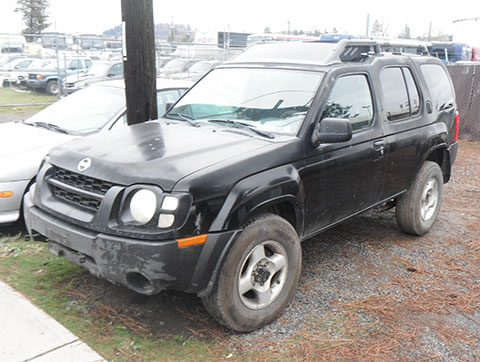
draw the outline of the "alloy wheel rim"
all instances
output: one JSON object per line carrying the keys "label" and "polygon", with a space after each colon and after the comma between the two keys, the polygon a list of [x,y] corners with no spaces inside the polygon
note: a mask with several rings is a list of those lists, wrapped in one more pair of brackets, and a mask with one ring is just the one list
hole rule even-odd
{"label": "alloy wheel rim", "polygon": [[420,210],[421,217],[423,221],[427,221],[431,219],[435,213],[438,203],[439,189],[437,181],[434,179],[430,179],[425,185],[422,194]]}
{"label": "alloy wheel rim", "polygon": [[237,279],[238,283],[238,293],[242,302],[247,308],[254,309],[260,309],[264,308],[273,302],[278,296],[282,290],[286,281],[288,269],[288,259],[287,254],[283,246],[279,243],[272,240],[268,240],[256,245],[245,258],[243,262]]}

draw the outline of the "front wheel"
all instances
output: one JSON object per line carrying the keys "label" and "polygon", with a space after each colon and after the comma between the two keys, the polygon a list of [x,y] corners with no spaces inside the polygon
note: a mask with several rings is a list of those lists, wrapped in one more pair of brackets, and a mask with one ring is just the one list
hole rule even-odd
{"label": "front wheel", "polygon": [[206,308],[218,322],[234,330],[241,332],[249,332],[268,324],[277,318],[292,298],[300,275],[302,260],[300,241],[294,228],[284,219],[276,215],[269,214],[255,218],[248,224],[235,242],[226,258],[213,292],[202,299]]}
{"label": "front wheel", "polygon": [[443,174],[438,164],[431,161],[425,161],[415,178],[409,190],[398,199],[396,205],[396,216],[398,225],[404,232],[415,235],[422,235],[429,231],[436,219],[440,210],[443,196]]}
{"label": "front wheel", "polygon": [[57,81],[56,80],[52,80],[48,82],[46,88],[46,92],[50,95],[54,95],[54,96],[58,95],[59,91],[59,85]]}

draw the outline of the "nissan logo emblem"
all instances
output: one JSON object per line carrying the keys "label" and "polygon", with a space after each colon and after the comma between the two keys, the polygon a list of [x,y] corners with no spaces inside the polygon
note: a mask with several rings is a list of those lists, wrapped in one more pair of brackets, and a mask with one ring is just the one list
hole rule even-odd
{"label": "nissan logo emblem", "polygon": [[82,172],[88,169],[91,165],[91,159],[89,158],[84,158],[78,163],[77,167],[78,171]]}

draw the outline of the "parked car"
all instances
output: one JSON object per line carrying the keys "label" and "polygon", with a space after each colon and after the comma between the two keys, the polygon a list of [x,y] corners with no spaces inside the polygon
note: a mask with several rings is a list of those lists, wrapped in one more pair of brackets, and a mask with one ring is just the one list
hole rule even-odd
{"label": "parked car", "polygon": [[40,70],[29,72],[27,82],[27,86],[35,90],[43,90],[52,95],[58,95],[60,88],[59,82],[64,80],[67,76],[76,75],[87,72],[92,65],[93,64],[90,58],[86,57],[76,57],[71,59],[65,59],[60,62],[62,68],[58,69]]}
{"label": "parked car", "polygon": [[10,81],[13,83],[25,85],[27,81],[29,72],[48,69],[50,70],[55,69],[57,63],[57,59],[35,59],[27,68],[23,69],[14,70],[10,72]]}
{"label": "parked car", "polygon": [[179,79],[192,81],[196,82],[203,76],[217,65],[221,64],[220,61],[214,60],[207,61],[199,61],[190,66],[186,72],[179,73],[173,74],[169,77],[172,79]]}
{"label": "parked car", "polygon": [[1,66],[0,71],[0,80],[3,80],[3,83],[16,83],[16,79],[15,72],[19,71],[23,71],[29,67],[36,59],[34,58],[25,58],[21,57],[23,58],[18,58],[11,61]]}
{"label": "parked car", "polygon": [[[70,140],[100,132],[101,133],[114,129],[120,128],[126,125],[125,93],[123,80],[115,80],[97,84],[68,96],[39,112],[23,122],[7,123],[0,124],[0,159],[2,163],[0,170],[0,225],[15,222],[21,215],[21,202],[23,196],[35,179],[41,161],[52,147]],[[173,102],[191,86],[192,82],[167,80],[163,79],[157,81],[157,89],[158,111],[161,116],[165,111],[166,102]]]}
{"label": "parked car", "polygon": [[169,61],[161,68],[157,71],[157,76],[161,78],[168,78],[173,74],[180,73],[185,71],[196,61],[183,58],[174,58]]}
{"label": "parked car", "polygon": [[111,62],[102,62],[98,61],[93,64],[86,73],[67,76],[65,80],[65,85],[67,93],[71,93],[75,91],[86,87],[92,84],[102,81],[115,79],[119,79],[123,78],[123,61]]}
{"label": "parked car", "polygon": [[369,40],[343,40],[337,43],[305,42],[266,43],[253,45],[236,57],[212,70],[171,107],[163,119],[81,139],[55,147],[44,160],[35,184],[24,198],[26,222],[30,235],[48,237],[49,250],[82,266],[94,274],[146,295],[155,294],[166,288],[196,293],[216,320],[234,330],[245,332],[260,328],[277,318],[294,295],[302,267],[301,242],[373,207],[396,207],[396,219],[401,230],[414,235],[422,235],[430,230],[441,208],[443,184],[449,181],[457,153],[458,117],[452,84],[444,64],[435,57],[381,53],[379,43]]}

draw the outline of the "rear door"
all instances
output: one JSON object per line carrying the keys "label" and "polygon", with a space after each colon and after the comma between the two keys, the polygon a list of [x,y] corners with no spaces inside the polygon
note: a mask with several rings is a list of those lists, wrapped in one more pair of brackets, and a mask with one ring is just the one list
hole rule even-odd
{"label": "rear door", "polygon": [[331,89],[330,94],[322,112],[321,119],[327,118],[345,118],[350,120],[354,134],[350,141],[336,144],[321,144],[316,148],[306,149],[306,158],[305,188],[306,194],[306,224],[305,229],[306,235],[311,235],[325,227],[365,209],[379,201],[383,190],[385,167],[385,143],[382,124],[378,121],[377,110],[371,78],[368,72],[363,71],[357,73],[333,74],[334,84]]}
{"label": "rear door", "polygon": [[429,122],[422,111],[425,100],[418,85],[417,77],[411,67],[404,65],[386,67],[380,70],[379,78],[382,102],[382,117],[387,137],[388,155],[383,198],[388,198],[396,195],[406,190],[410,181],[412,180],[421,156],[421,148],[424,143],[426,134],[422,129]]}

